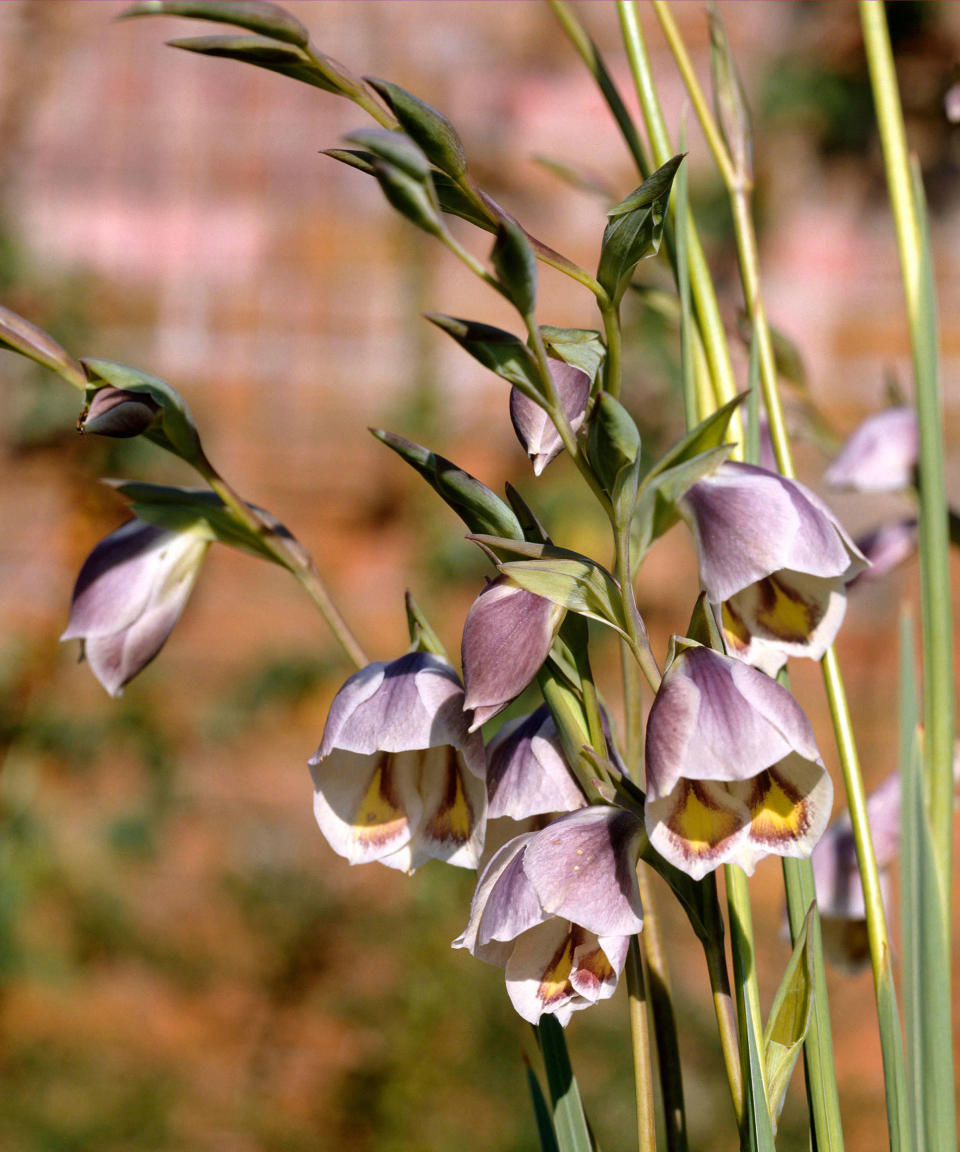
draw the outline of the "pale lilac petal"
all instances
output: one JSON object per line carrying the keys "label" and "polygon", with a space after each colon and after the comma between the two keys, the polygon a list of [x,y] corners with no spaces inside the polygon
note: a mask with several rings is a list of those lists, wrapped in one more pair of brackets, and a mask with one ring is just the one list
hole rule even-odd
{"label": "pale lilac petal", "polygon": [[592,933],[584,933],[584,937],[577,946],[574,952],[570,983],[579,996],[591,1004],[610,997],[615,992],[619,976],[625,960],[630,940],[629,936],[597,937]]}
{"label": "pale lilac petal", "polygon": [[[379,753],[375,756],[363,755],[337,748],[329,756],[310,766],[314,785],[314,809],[317,822],[333,850],[353,864],[387,859],[409,843],[420,821],[422,807],[418,789],[421,752]],[[409,871],[410,864],[400,865]]]}
{"label": "pale lilac petal", "polygon": [[[338,692],[331,706],[320,747],[313,760],[320,760],[336,747],[359,753],[371,754],[376,751],[400,751],[449,743],[469,743],[463,711],[463,690],[455,671],[449,664],[428,653],[413,652],[389,663],[372,663],[351,676]],[[479,745],[468,753],[476,768]]]}
{"label": "pale lilac petal", "polygon": [[[516,435],[533,463],[534,474],[539,476],[549,462],[562,451],[563,445],[559,434],[543,408],[514,387],[510,396],[510,415]],[[548,358],[548,362],[557,391],[571,428],[575,432],[582,426],[591,389],[590,377],[583,371],[560,360]]]}
{"label": "pale lilac petal", "polygon": [[555,724],[546,706],[542,706],[528,716],[511,721],[502,727],[487,749],[488,768],[487,779],[490,818],[508,816],[518,821],[542,813],[571,811],[584,806],[586,802],[566,763]]}
{"label": "pale lilac petal", "polygon": [[915,411],[908,407],[895,407],[871,416],[858,426],[827,470],[825,479],[832,487],[867,492],[890,492],[913,488],[919,446]]}
{"label": "pale lilac petal", "polygon": [[882,578],[912,556],[917,551],[918,533],[918,523],[916,519],[910,518],[881,526],[857,541],[858,547],[871,564],[851,582],[851,587]]}
{"label": "pale lilac petal", "polygon": [[562,817],[537,834],[524,853],[523,867],[545,912],[569,920],[598,935],[629,935],[642,929],[643,913],[636,872],[643,826],[638,817],[623,810],[605,805],[587,808]]}
{"label": "pale lilac petal", "polygon": [[574,1009],[573,1000],[580,999],[580,1007],[586,1007],[588,1002],[579,998],[569,979],[575,947],[583,931],[563,920],[552,918],[522,934],[515,942],[505,970],[507,992],[515,1009],[522,1018],[535,1025],[544,1013],[554,1014],[564,1027]]}
{"label": "pale lilac petal", "polygon": [[522,868],[522,853],[534,834],[528,833],[512,839],[493,855],[481,874],[472,900],[468,925],[452,946],[456,948],[465,948],[479,958],[501,966],[506,963],[510,948],[490,949],[491,944],[508,942],[545,918],[536,896]]}
{"label": "pale lilac petal", "polygon": [[486,587],[473,603],[465,621],[462,642],[462,659],[466,695],[463,707],[474,712],[471,730],[476,730],[491,716],[500,711],[527,687],[545,660],[564,614],[563,610],[545,599],[519,588],[501,577]]}

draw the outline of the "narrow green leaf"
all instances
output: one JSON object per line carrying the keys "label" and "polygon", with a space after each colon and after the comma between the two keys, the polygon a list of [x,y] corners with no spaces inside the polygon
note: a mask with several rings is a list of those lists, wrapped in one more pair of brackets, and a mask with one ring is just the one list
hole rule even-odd
{"label": "narrow green leaf", "polygon": [[425,317],[453,337],[460,345],[486,367],[516,387],[531,399],[540,404],[544,402],[536,360],[526,344],[510,333],[486,324],[429,312]]}
{"label": "narrow green leaf", "polygon": [[0,346],[16,352],[53,371],[62,377],[66,382],[84,392],[87,386],[86,376],[80,363],[73,358],[46,332],[7,308],[0,306]]}
{"label": "narrow green leaf", "polygon": [[640,488],[636,504],[631,532],[631,545],[635,562],[639,563],[651,545],[681,518],[676,504],[693,484],[715,471],[729,458],[733,449],[733,445],[722,445],[685,459],[665,471],[650,473]]}
{"label": "narrow green leaf", "polygon": [[764,1061],[772,1125],[775,1132],[783,1106],[788,1085],[804,1044],[812,1014],[814,981],[811,955],[808,947],[809,929],[814,910],[811,905],[775,996],[764,1034]]}
{"label": "narrow green leaf", "polygon": [[422,183],[426,181],[430,173],[430,165],[426,156],[420,147],[407,135],[401,132],[380,128],[370,128],[353,131],[344,137],[347,142],[358,145],[377,159],[384,161]]}
{"label": "narrow green leaf", "polygon": [[508,501],[521,526],[524,539],[536,543],[550,543],[550,538],[545,528],[537,516],[512,485],[508,481],[505,485],[505,493]]}
{"label": "narrow green leaf", "polygon": [[528,1062],[526,1068],[527,1081],[535,1116],[540,1152],[560,1152],[549,1109],[538,1078]]}
{"label": "narrow green leaf", "polygon": [[495,226],[490,217],[484,213],[474,200],[470,198],[456,182],[445,173],[436,170],[432,175],[434,185],[440,206],[445,213],[459,217],[488,232],[495,232]]}
{"label": "narrow green leaf", "polygon": [[744,1124],[744,1148],[752,1152],[776,1152],[773,1126],[764,1090],[762,1056],[756,1040],[757,1022],[752,1019],[753,1008],[747,996],[743,1002],[743,1010],[747,1018],[745,1028],[740,1031],[745,1034],[747,1050],[745,1085],[746,1118]]}
{"label": "narrow green leaf", "polygon": [[194,420],[183,398],[168,384],[156,376],[128,366],[100,359],[83,358],[82,362],[89,381],[87,395],[89,400],[102,384],[149,395],[160,407],[161,412],[156,424],[142,435],[206,474],[208,467]]}
{"label": "narrow green leaf", "polygon": [[291,14],[279,6],[262,0],[140,0],[119,14],[118,19],[150,15],[167,15],[202,19],[237,26],[273,39],[306,48],[309,41],[309,34],[305,26]]}
{"label": "narrow green leaf", "polygon": [[196,54],[217,58],[231,59],[269,70],[333,93],[340,94],[342,90],[341,86],[333,82],[308,59],[298,48],[288,46],[264,37],[236,34],[178,38],[166,42],[170,46]]}
{"label": "narrow green leaf", "polygon": [[722,653],[726,652],[723,637],[705,592],[701,592],[697,599],[685,636],[701,645]]}
{"label": "narrow green leaf", "polygon": [[401,436],[378,429],[371,429],[372,434],[413,467],[457,514],[473,533],[487,533],[492,536],[523,540],[524,534],[520,524],[510,507],[481,482],[449,460]]}
{"label": "narrow green leaf", "polygon": [[411,592],[408,589],[405,593],[405,608],[411,644],[410,651],[425,652],[434,654],[449,662],[446,650],[441,640],[431,625]]}
{"label": "narrow green leaf", "polygon": [[682,156],[676,156],[647,178],[640,187],[608,213],[608,223],[604,232],[597,274],[597,279],[615,303],[619,302],[629,284],[633,271],[640,260],[659,251],[671,185]]}
{"label": "narrow green leaf", "polygon": [[742,392],[702,421],[675,444],[667,452],[648,472],[644,478],[644,484],[648,484],[656,476],[724,442],[734,412],[746,399],[748,393]]}
{"label": "narrow green leaf", "polygon": [[571,1066],[562,1028],[553,1015],[544,1014],[536,1028],[544,1063],[553,1111],[553,1121],[560,1152],[593,1152],[593,1145],[582,1104],[578,1085]]}
{"label": "narrow green leaf", "polygon": [[400,86],[389,81],[368,77],[367,81],[386,102],[404,130],[420,147],[433,165],[457,181],[466,173],[466,159],[462,142],[452,123],[438,111]]}
{"label": "narrow green leaf", "polygon": [[[692,309],[690,275],[688,259],[689,245],[689,199],[688,190],[689,174],[687,166],[682,166],[676,177],[676,197],[674,218],[675,228],[675,260],[678,293],[681,354],[681,379],[686,429],[691,430],[698,424],[700,409],[696,384],[695,342],[697,338],[695,321]],[[681,150],[685,147],[686,123],[682,127],[680,140]]]}
{"label": "narrow green leaf", "polygon": [[369,175],[375,175],[374,158],[373,154],[364,150],[348,149],[324,149],[321,153]]}
{"label": "narrow green leaf", "polygon": [[505,293],[523,317],[532,316],[536,306],[538,273],[536,257],[523,229],[512,219],[504,217],[499,222],[494,245],[490,255],[490,259],[498,280]]}

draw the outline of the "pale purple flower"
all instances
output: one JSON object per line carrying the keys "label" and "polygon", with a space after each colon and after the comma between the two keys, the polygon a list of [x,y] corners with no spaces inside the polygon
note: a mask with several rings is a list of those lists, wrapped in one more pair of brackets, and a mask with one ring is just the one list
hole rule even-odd
{"label": "pale purple flower", "polygon": [[119,438],[130,438],[141,434],[153,426],[162,410],[160,405],[149,393],[106,386],[97,390],[80,423],[80,429],[84,432]]}
{"label": "pale purple flower", "polygon": [[861,572],[851,583],[850,587],[882,578],[916,553],[918,537],[918,521],[912,517],[882,525],[856,541],[857,546],[870,563],[870,567]]}
{"label": "pale purple flower", "polygon": [[546,813],[571,811],[585,806],[586,801],[566,762],[555,723],[546,705],[541,705],[532,714],[506,722],[487,747],[487,768],[488,814],[490,818],[506,816],[519,820]]}
{"label": "pale purple flower", "polygon": [[719,607],[729,651],[773,675],[791,655],[820,659],[835,637],[846,609],[846,586],[868,563],[828,508],[802,484],[754,466],[729,462],[688,489],[679,505],[693,532],[698,552],[701,582],[711,603]]}
{"label": "pale purple flower", "polygon": [[[549,462],[563,450],[563,444],[554,424],[541,406],[514,387],[510,395],[510,415],[516,435],[533,464],[534,475],[539,476]],[[548,357],[548,363],[557,393],[572,430],[576,433],[583,424],[591,388],[590,378],[586,372],[561,360]]]}
{"label": "pale purple flower", "polygon": [[909,407],[893,407],[871,416],[858,426],[827,470],[825,477],[828,484],[837,489],[850,489],[862,492],[891,492],[909,490],[915,486],[914,474],[918,458],[918,432],[915,411]]}
{"label": "pale purple flower", "polygon": [[646,741],[647,784],[645,822],[650,842],[663,857],[697,880],[723,863],[739,864],[750,875],[758,859],[767,854],[808,857],[829,821],[833,785],[822,764],[809,722],[792,695],[773,680],[743,662],[688,641],[674,638],[674,653],[649,714]]}
{"label": "pale purple flower", "polygon": [[410,873],[431,857],[457,866],[475,868],[482,850],[486,818],[485,760],[482,738],[468,731],[461,683],[452,667],[434,655],[416,651],[389,663],[375,662],[358,671],[342,686],[331,705],[321,744],[309,762],[315,787],[315,817],[330,846],[352,864],[375,861]]}
{"label": "pale purple flower", "polygon": [[643,918],[636,869],[644,829],[637,815],[611,806],[592,806],[561,817],[541,831],[514,838],[491,858],[480,878],[473,900],[468,926],[452,946],[466,948],[477,958],[504,968],[508,994],[518,1014],[535,1025],[544,1013],[553,1013],[563,1026],[574,1012],[612,995],[625,960],[630,936],[641,930]]}
{"label": "pale purple flower", "polygon": [[60,640],[79,638],[82,642],[82,656],[111,697],[120,695],[124,685],[139,673],[159,652],[184,609],[213,535],[202,521],[183,529],[171,530],[135,518],[102,540],[86,559],[76,581],[68,624]]}
{"label": "pale purple flower", "polygon": [[473,711],[472,731],[500,712],[528,686],[544,662],[565,614],[564,609],[543,598],[516,586],[505,577],[499,577],[484,588],[471,607],[464,624],[461,653],[466,696],[463,707]]}

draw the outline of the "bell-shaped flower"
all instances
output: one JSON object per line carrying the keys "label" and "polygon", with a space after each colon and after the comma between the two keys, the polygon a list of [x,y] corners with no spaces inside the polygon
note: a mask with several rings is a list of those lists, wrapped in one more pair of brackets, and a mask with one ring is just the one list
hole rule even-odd
{"label": "bell-shaped flower", "polygon": [[336,695],[330,709],[321,744],[309,762],[315,789],[315,817],[330,846],[352,864],[375,861],[410,873],[431,857],[459,866],[476,868],[483,845],[486,816],[485,763],[482,737],[468,732],[461,683],[451,665],[431,654],[414,651],[392,662],[373,662],[350,677]]}
{"label": "bell-shaped flower", "polygon": [[[825,954],[837,966],[847,971],[855,971],[869,961],[869,945],[863,889],[857,861],[854,837],[848,812],[843,813],[827,830],[813,852],[812,863]],[[899,772],[893,772],[867,797],[866,807],[884,902],[888,899],[889,871],[899,852],[901,817],[901,790]]]}
{"label": "bell-shaped flower", "polygon": [[484,588],[469,610],[464,626],[461,651],[466,696],[463,707],[474,711],[471,732],[501,711],[528,686],[544,662],[565,614],[564,609],[543,598],[516,586],[505,577],[499,577]]}
{"label": "bell-shaped flower", "polygon": [[612,995],[625,960],[630,936],[641,930],[643,917],[636,872],[643,831],[638,816],[611,806],[592,806],[561,817],[542,830],[512,839],[492,857],[481,876],[472,902],[468,926],[452,946],[466,948],[477,958],[504,968],[508,994],[518,1014],[535,1025],[544,1013],[554,1014],[563,1026],[574,1012]]}
{"label": "bell-shaped flower", "polygon": [[808,857],[829,821],[833,785],[820,759],[809,721],[790,693],[774,680],[744,663],[688,641],[674,638],[674,657],[666,671],[649,716],[646,740],[647,784],[645,822],[650,842],[663,857],[697,880],[723,863],[739,864],[750,875],[758,859],[767,854]]}
{"label": "bell-shaped flower", "polygon": [[82,656],[111,697],[120,695],[124,685],[139,673],[159,652],[183,611],[212,538],[209,528],[199,521],[188,527],[174,531],[135,518],[102,540],[86,559],[76,581],[68,624],[60,640],[79,638],[82,642]]}
{"label": "bell-shaped flower", "polygon": [[[549,462],[563,450],[561,438],[549,416],[541,406],[514,387],[510,396],[510,416],[518,439],[532,462],[535,475],[539,476]],[[554,358],[548,358],[548,363],[558,396],[573,432],[577,432],[583,423],[591,388],[590,376],[581,369]]]}
{"label": "bell-shaped flower", "polygon": [[487,773],[488,813],[490,818],[506,816],[518,821],[546,813],[572,811],[585,806],[586,801],[567,765],[555,723],[546,705],[541,705],[532,714],[505,723],[487,748]]}
{"label": "bell-shaped flower", "polygon": [[697,545],[701,582],[711,603],[722,607],[722,620],[729,651],[773,675],[791,655],[820,659],[835,638],[846,608],[846,586],[868,563],[828,508],[802,484],[754,466],[729,462],[688,489],[678,506],[690,525]]}
{"label": "bell-shaped flower", "polygon": [[915,411],[909,407],[893,407],[871,416],[858,426],[827,470],[825,477],[828,484],[837,489],[850,489],[862,492],[893,492],[911,489],[916,484],[914,475],[918,457],[918,432]]}

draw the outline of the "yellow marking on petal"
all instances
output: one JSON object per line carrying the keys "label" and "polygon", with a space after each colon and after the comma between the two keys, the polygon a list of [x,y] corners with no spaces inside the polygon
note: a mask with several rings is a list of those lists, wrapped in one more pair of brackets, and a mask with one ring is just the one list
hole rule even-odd
{"label": "yellow marking on petal", "polygon": [[759,582],[757,586],[759,602],[756,613],[756,620],[771,634],[783,640],[803,642],[811,635],[822,613],[821,607],[804,599],[798,591],[785,585],[775,574]]}
{"label": "yellow marking on petal", "polygon": [[709,792],[698,783],[683,781],[678,787],[678,801],[666,824],[674,837],[685,842],[686,850],[695,855],[702,855],[710,852],[720,843],[740,830],[741,822],[736,814],[720,806]]}
{"label": "yellow marking on petal", "polygon": [[355,839],[361,842],[388,841],[407,823],[406,813],[398,803],[394,789],[393,770],[393,757],[389,754],[381,754],[377,759],[375,768],[367,788],[354,814],[353,827]]}
{"label": "yellow marking on petal", "polygon": [[782,843],[800,839],[806,831],[809,823],[806,803],[801,795],[781,775],[767,770],[756,778],[749,802],[751,817],[751,838],[772,843]]}
{"label": "yellow marking on petal", "polygon": [[572,969],[573,956],[576,945],[574,938],[574,927],[570,924],[570,929],[563,941],[545,969],[537,991],[537,996],[546,1008],[557,1001],[568,998],[571,990],[569,980]]}
{"label": "yellow marking on petal", "polygon": [[732,653],[743,653],[749,649],[751,638],[750,632],[739,615],[731,608],[729,602],[723,602],[721,609],[721,615],[723,632],[729,649]]}
{"label": "yellow marking on petal", "polygon": [[469,840],[475,824],[474,812],[463,786],[460,763],[455,749],[450,746],[446,769],[446,786],[442,800],[436,809],[426,822],[426,827],[431,837],[441,842],[465,843]]}

